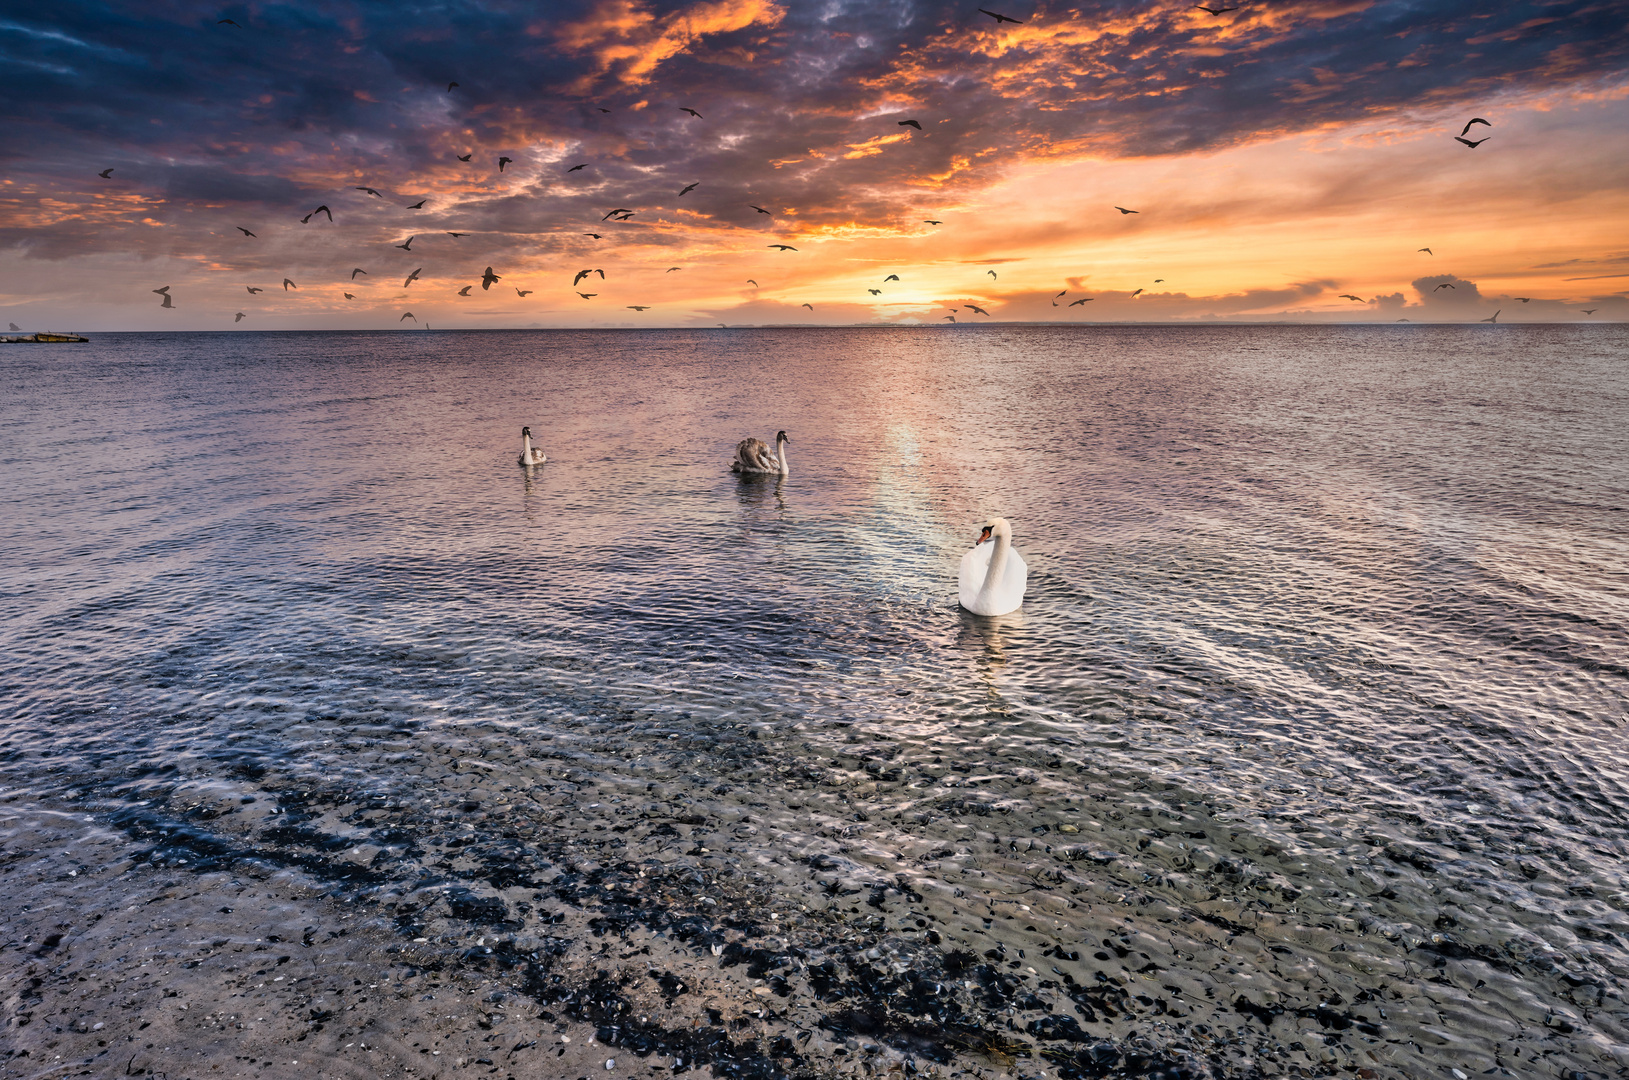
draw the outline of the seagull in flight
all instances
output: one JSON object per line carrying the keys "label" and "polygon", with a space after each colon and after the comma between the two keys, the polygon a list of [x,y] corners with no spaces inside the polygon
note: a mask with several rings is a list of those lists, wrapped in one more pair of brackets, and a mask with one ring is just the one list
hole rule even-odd
{"label": "seagull in flight", "polygon": [[383,196],[376,190],[370,187],[361,186],[357,186],[353,189],[365,192],[375,197],[383,198]]}
{"label": "seagull in flight", "polygon": [[242,27],[231,19],[228,18],[224,19],[217,20],[217,25],[229,25],[240,28]]}
{"label": "seagull in flight", "polygon": [[682,269],[681,267],[670,267],[664,272],[667,273],[678,271]]}
{"label": "seagull in flight", "polygon": [[597,240],[603,238],[602,234],[598,234],[590,232],[582,234]]}
{"label": "seagull in flight", "polygon": [[257,294],[265,289],[258,287],[246,287],[247,292],[252,295]]}
{"label": "seagull in flight", "polygon": [[981,8],[978,11],[989,16],[995,20],[998,25],[1002,23],[1012,23],[1022,25],[1022,21]]}
{"label": "seagull in flight", "polygon": [[760,287],[756,281],[752,279],[747,279],[747,283],[752,284],[755,288]]}
{"label": "seagull in flight", "polygon": [[347,292],[341,293],[345,299],[350,300],[355,298],[354,295]]}
{"label": "seagull in flight", "polygon": [[989,313],[980,307],[973,305],[962,305],[966,308],[975,312],[975,313],[984,315],[988,317]]}
{"label": "seagull in flight", "polygon": [[509,163],[512,163],[514,159],[504,156],[500,156],[498,160],[498,166],[501,174],[504,170],[504,166]]}
{"label": "seagull in flight", "polygon": [[900,277],[896,274],[892,274],[884,278],[884,283],[887,283],[889,281],[900,281]]}
{"label": "seagull in flight", "polygon": [[603,281],[605,277],[603,270],[583,269],[578,272],[575,276],[573,282],[574,288],[584,278],[594,273],[598,273]]}
{"label": "seagull in flight", "polygon": [[455,88],[461,87],[459,86],[462,85],[455,81],[448,82],[447,91],[448,94]]}
{"label": "seagull in flight", "polygon": [[325,205],[321,205],[302,218],[302,223],[308,223],[312,217],[319,213],[326,214],[332,224],[333,218],[330,209]]}
{"label": "seagull in flight", "polygon": [[410,250],[410,245],[417,236],[410,236],[404,244],[394,245],[397,247],[404,250]]}
{"label": "seagull in flight", "polygon": [[1123,208],[1124,207],[1115,206],[1114,208],[1116,209],[1124,215],[1133,214],[1139,214],[1140,211]]}
{"label": "seagull in flight", "polygon": [[424,206],[428,199],[424,199],[415,204],[411,204],[406,207],[408,209],[420,209]]}
{"label": "seagull in flight", "polygon": [[939,220],[927,219],[923,219],[923,222],[928,224],[937,226],[943,224],[943,222]]}
{"label": "seagull in flight", "polygon": [[355,268],[351,273],[351,281],[359,274],[367,275],[369,273],[361,268]]}
{"label": "seagull in flight", "polygon": [[469,296],[470,291],[473,286],[471,285],[467,285],[458,290],[457,295],[463,297]]}
{"label": "seagull in flight", "polygon": [[170,286],[165,286],[161,288],[152,290],[153,293],[163,296],[161,307],[166,309],[175,307],[169,293]]}
{"label": "seagull in flight", "polygon": [[404,288],[408,287],[411,283],[413,281],[418,279],[423,268],[415,269],[404,281]]}
{"label": "seagull in flight", "polygon": [[245,228],[239,226],[235,227],[247,237],[256,238],[256,234]]}
{"label": "seagull in flight", "polygon": [[1129,298],[1133,298],[1145,290],[1140,288],[1131,294]]}
{"label": "seagull in flight", "polygon": [[487,291],[494,282],[500,280],[501,276],[494,274],[492,267],[488,266],[483,273],[482,284],[483,291]]}
{"label": "seagull in flight", "polygon": [[[1581,309],[1581,313],[1585,315],[1593,315],[1597,309]],[[169,306],[167,302],[164,306]]]}
{"label": "seagull in flight", "polygon": [[1452,283],[1444,282],[1437,285],[1433,291],[1439,291],[1444,288],[1453,289],[1457,288]]}
{"label": "seagull in flight", "polygon": [[1496,324],[1498,316],[1502,311],[1502,309],[1496,311],[1494,315],[1488,318],[1480,320],[1479,321],[1497,325]]}
{"label": "seagull in flight", "polygon": [[774,248],[785,251],[797,251],[798,249],[790,245],[778,244],[765,245],[769,248]]}
{"label": "seagull in flight", "polygon": [[298,286],[289,279],[285,277],[282,282],[283,287],[285,291],[289,291],[292,288],[297,290]]}
{"label": "seagull in flight", "polygon": [[246,317],[245,313],[241,312],[237,312],[234,318],[234,323],[239,322]]}
{"label": "seagull in flight", "polygon": [[954,314],[943,316],[943,320],[948,321],[954,323],[956,322],[956,318]]}
{"label": "seagull in flight", "polygon": [[524,297],[531,294],[534,290],[522,290],[516,287],[516,291],[518,296],[523,298]]}
{"label": "seagull in flight", "polygon": [[1455,140],[1462,143],[1469,148],[1474,149],[1484,142],[1488,141],[1489,137],[1485,137],[1479,140],[1472,141],[1456,135]]}
{"label": "seagull in flight", "polygon": [[811,304],[805,303],[800,306],[807,308],[812,312],[814,310]]}
{"label": "seagull in flight", "polygon": [[995,271],[991,270],[986,273],[994,280],[998,280],[998,277]]}
{"label": "seagull in flight", "polygon": [[1200,4],[1195,4],[1194,8],[1205,11],[1213,16],[1218,16],[1226,12],[1238,10],[1238,7],[1227,7],[1213,8]]}
{"label": "seagull in flight", "polygon": [[1358,302],[1365,302],[1360,297],[1350,294],[1341,294],[1340,298],[1342,298]]}
{"label": "seagull in flight", "polygon": [[881,290],[876,289],[872,288],[868,288],[867,292],[872,295],[881,295]]}
{"label": "seagull in flight", "polygon": [[1491,123],[1483,118],[1471,118],[1465,125],[1461,132],[1461,136],[1467,135],[1472,125],[1479,124],[1491,127]]}
{"label": "seagull in flight", "polygon": [[1059,306],[1056,301],[1067,294],[1067,289],[1061,291],[1055,295],[1051,306],[1055,307]]}
{"label": "seagull in flight", "polygon": [[578,295],[585,300],[593,298],[598,294],[585,294],[578,292]]}
{"label": "seagull in flight", "polygon": [[1425,248],[1417,249],[1418,252],[1423,252],[1429,255],[1435,255],[1429,247]]}
{"label": "seagull in flight", "polygon": [[917,121],[913,119],[906,119],[908,120],[899,121],[897,126],[908,126],[920,131],[922,130],[921,124]]}
{"label": "seagull in flight", "polygon": [[629,304],[628,309],[638,311],[648,310],[650,306],[630,305]]}
{"label": "seagull in flight", "polygon": [[398,322],[409,319],[413,319],[416,323],[416,318],[410,311],[402,315]]}
{"label": "seagull in flight", "polygon": [[568,173],[580,170],[586,168],[588,163],[584,163],[582,164],[576,165],[566,170]]}
{"label": "seagull in flight", "polygon": [[1096,298],[1082,298],[1071,303],[1068,307],[1078,306],[1082,305]]}
{"label": "seagull in flight", "polygon": [[680,107],[680,110],[685,112],[696,118],[704,118],[700,113],[693,109],[688,107]]}
{"label": "seagull in flight", "polygon": [[614,208],[602,217],[602,221],[606,220],[615,215],[624,214],[632,214],[634,211],[624,208]]}
{"label": "seagull in flight", "polygon": [[470,162],[474,153],[464,155],[455,155],[456,159],[462,162]]}
{"label": "seagull in flight", "polygon": [[461,238],[469,235],[468,233],[448,232],[447,235],[454,238]]}
{"label": "seagull in flight", "polygon": [[108,168],[98,173],[99,177],[104,178],[110,178],[114,168]]}
{"label": "seagull in flight", "polygon": [[680,197],[699,186],[699,182],[690,184],[682,189],[679,193],[679,197]]}
{"label": "seagull in flight", "polygon": [[761,214],[772,216],[771,212],[754,204],[748,204],[752,208]]}

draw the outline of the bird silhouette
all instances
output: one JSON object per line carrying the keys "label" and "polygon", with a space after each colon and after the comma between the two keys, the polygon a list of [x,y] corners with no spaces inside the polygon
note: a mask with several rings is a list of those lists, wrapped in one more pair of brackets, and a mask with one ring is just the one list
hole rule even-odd
{"label": "bird silhouette", "polygon": [[473,153],[463,155],[454,155],[458,160],[466,163],[471,161]]}
{"label": "bird silhouette", "polygon": [[593,298],[599,294],[584,294],[578,291],[578,295],[585,300]]}
{"label": "bird silhouette", "polygon": [[498,165],[500,172],[503,172],[506,164],[512,163],[514,159],[504,156],[500,156],[498,160]]}
{"label": "bird silhouette", "polygon": [[1491,123],[1483,118],[1471,118],[1465,125],[1460,134],[1462,136],[1466,135],[1474,124],[1480,124],[1491,127]]}
{"label": "bird silhouette", "polygon": [[596,107],[599,112],[607,114],[612,112],[612,110],[606,108],[600,107]]}
{"label": "bird silhouette", "polygon": [[302,219],[302,223],[308,223],[313,216],[319,213],[326,214],[331,223],[333,220],[332,213],[326,205],[321,205],[309,213]]}
{"label": "bird silhouette", "polygon": [[217,20],[217,25],[230,25],[241,29],[241,25],[229,18]]}
{"label": "bird silhouette", "polygon": [[1067,293],[1067,289],[1065,290],[1061,290],[1057,295],[1056,293],[1054,299],[1059,299],[1063,297]]}
{"label": "bird silhouette", "polygon": [[1457,288],[1452,283],[1444,282],[1437,285],[1433,291],[1439,291],[1444,288],[1453,289]]}
{"label": "bird silhouette", "polygon": [[899,121],[897,126],[908,126],[920,131],[922,130],[921,124],[912,118],[907,120]]}
{"label": "bird silhouette", "polygon": [[1124,215],[1133,214],[1139,214],[1140,211],[1123,208],[1124,207],[1115,206],[1114,208],[1116,209]]}
{"label": "bird silhouette", "polygon": [[1213,16],[1218,16],[1223,13],[1238,10],[1238,7],[1230,7],[1212,8],[1204,5],[1196,4],[1194,8],[1205,11]]}
{"label": "bird silhouette", "polygon": [[1429,255],[1435,255],[1429,247],[1425,248],[1417,249],[1417,252],[1423,252]]}
{"label": "bird silhouette", "polygon": [[469,296],[470,291],[473,286],[467,285],[458,290],[457,295],[463,297]]}
{"label": "bird silhouette", "polygon": [[410,236],[403,244],[393,245],[401,249],[410,251],[410,245],[417,236]]}
{"label": "bird silhouette", "polygon": [[[1581,313],[1585,315],[1593,315],[1597,309],[1581,309]],[[169,306],[167,302],[164,306]]]}
{"label": "bird silhouette", "polygon": [[1082,298],[1071,303],[1068,307],[1078,306],[1082,305],[1096,298]]}
{"label": "bird silhouette", "polygon": [[1007,23],[1022,24],[1022,21],[981,8],[978,11],[994,19],[998,25],[1002,23]]}
{"label": "bird silhouette", "polygon": [[1518,300],[1523,303],[1526,303],[1530,302],[1531,298],[1522,298],[1516,297],[1518,298],[1512,298]]}
{"label": "bird silhouette", "polygon": [[1469,148],[1474,149],[1484,142],[1488,141],[1489,136],[1479,140],[1472,141],[1456,135],[1455,140],[1463,144]]}
{"label": "bird silhouette", "polygon": [[517,287],[515,290],[518,296],[522,298],[531,294],[534,290],[522,290]]}
{"label": "bird silhouette", "polygon": [[447,235],[453,238],[462,238],[471,234],[466,233],[452,232],[448,232]]}
{"label": "bird silhouette", "polygon": [[1129,298],[1133,298],[1145,290],[1140,288],[1131,294]]}
{"label": "bird silhouette", "polygon": [[351,281],[359,274],[368,275],[368,272],[361,268],[355,268],[351,273]]}
{"label": "bird silhouette", "polygon": [[169,294],[170,286],[165,286],[158,289],[150,290],[154,293],[162,296],[161,308],[174,308],[173,302]]}
{"label": "bird silhouette", "polygon": [[481,284],[484,292],[488,290],[492,284],[501,279],[501,276],[494,274],[492,266],[488,266],[484,272]]}
{"label": "bird silhouette", "polygon": [[428,200],[424,199],[415,204],[411,204],[406,207],[408,209],[421,209]]}
{"label": "bird silhouette", "polygon": [[761,207],[754,204],[747,204],[752,208],[759,213],[772,216],[771,212]]}
{"label": "bird silhouette", "polygon": [[112,173],[115,171],[114,168],[108,168],[98,173],[99,177],[104,178],[110,178]]}
{"label": "bird silhouette", "polygon": [[696,118],[704,118],[700,113],[693,109],[688,107],[680,107],[680,110],[683,111]]}
{"label": "bird silhouette", "polygon": [[409,319],[413,319],[416,323],[416,318],[410,311],[402,315],[398,322]]}
{"label": "bird silhouette", "polygon": [[263,288],[257,287],[246,287],[247,292],[252,295],[257,294],[262,291],[264,291]]}
{"label": "bird silhouette", "polygon": [[648,310],[649,306],[629,305],[628,309],[637,311],[641,311]]}
{"label": "bird silhouette", "polygon": [[245,313],[241,312],[236,313],[234,319],[234,323],[239,322],[246,317]]}
{"label": "bird silhouette", "polygon": [[378,191],[370,187],[361,186],[357,186],[353,189],[365,192],[371,195],[382,199],[383,197]]}
{"label": "bird silhouette", "polygon": [[800,306],[808,309],[812,312],[813,310],[812,305],[808,303],[805,303]]}
{"label": "bird silhouette", "polygon": [[747,283],[752,284],[755,288],[760,287],[758,283],[753,279],[747,279]]}
{"label": "bird silhouette", "polygon": [[582,234],[597,240],[603,238],[602,234],[589,232]]}
{"label": "bird silhouette", "polygon": [[460,84],[454,81],[448,83],[447,90],[446,92],[449,93],[455,88],[459,88]]}
{"label": "bird silhouette", "polygon": [[1156,284],[1157,283],[1163,283],[1165,279],[1154,279]]}
{"label": "bird silhouette", "polygon": [[790,245],[778,244],[765,245],[769,248],[773,248],[785,251],[797,251],[798,249]]}
{"label": "bird silhouette", "polygon": [[236,228],[246,236],[251,238],[256,237],[256,234],[245,228],[239,226],[234,228]]}
{"label": "bird silhouette", "polygon": [[683,188],[679,193],[679,197],[680,197],[699,186],[699,182],[690,184]]}
{"label": "bird silhouette", "polygon": [[285,277],[282,282],[282,285],[285,291],[289,291],[292,288],[297,290],[298,286],[289,279]]}
{"label": "bird silhouette", "polygon": [[342,294],[345,299],[350,300],[355,298],[354,295],[347,292],[343,292]]}
{"label": "bird silhouette", "polygon": [[942,225],[943,223],[941,220],[923,219],[923,222],[932,225]]}
{"label": "bird silhouette", "polygon": [[991,270],[985,272],[994,280],[998,280],[998,277],[995,271]]}
{"label": "bird silhouette", "polygon": [[615,215],[624,214],[631,214],[634,212],[626,208],[614,208],[602,217],[602,221],[606,220]]}
{"label": "bird silhouette", "polygon": [[872,295],[881,295],[881,290],[872,288],[868,288],[866,291]]}
{"label": "bird silhouette", "polygon": [[900,281],[898,274],[891,274],[883,279],[883,283],[887,283],[889,281]]}
{"label": "bird silhouette", "polygon": [[681,267],[669,267],[664,273],[669,273],[681,270]]}
{"label": "bird silhouette", "polygon": [[423,268],[421,267],[410,273],[404,281],[404,288],[408,287],[411,283],[413,281],[418,279]]}
{"label": "bird silhouette", "polygon": [[1502,310],[1503,309],[1498,309],[1494,315],[1488,318],[1480,320],[1479,321],[1485,322],[1496,325],[1497,319]]}
{"label": "bird silhouette", "polygon": [[1358,302],[1364,302],[1360,297],[1350,294],[1341,294],[1340,298],[1342,298]]}
{"label": "bird silhouette", "polygon": [[967,309],[973,311],[978,314],[984,315],[988,317],[989,313],[980,307],[975,305],[962,305]]}
{"label": "bird silhouette", "polygon": [[595,273],[599,274],[602,280],[605,280],[605,275],[603,269],[585,269],[579,271],[574,278],[573,283],[574,288],[583,278]]}
{"label": "bird silhouette", "polygon": [[572,167],[565,171],[568,173],[580,170],[586,168],[588,163],[583,163]]}
{"label": "bird silhouette", "polygon": [[943,320],[948,321],[954,323],[956,322],[956,318],[954,314],[943,317]]}

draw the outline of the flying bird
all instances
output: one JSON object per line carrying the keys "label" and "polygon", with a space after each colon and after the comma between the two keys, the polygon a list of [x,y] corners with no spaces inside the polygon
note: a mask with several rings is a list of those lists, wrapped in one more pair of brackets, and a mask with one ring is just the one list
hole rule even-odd
{"label": "flying bird", "polygon": [[347,292],[342,293],[343,297],[348,300],[355,298],[354,295]]}
{"label": "flying bird", "polygon": [[401,249],[410,251],[410,245],[417,236],[410,236],[406,242],[395,246]]}
{"label": "flying bird", "polygon": [[458,290],[457,295],[463,297],[469,296],[470,291],[473,286],[467,285]]}
{"label": "flying bird", "polygon": [[612,112],[612,110],[606,108],[600,107],[596,107],[601,113],[605,113],[607,114]]}
{"label": "flying bird", "polygon": [[811,304],[805,303],[800,306],[807,308],[812,311],[814,310]]}
{"label": "flying bird", "polygon": [[1342,298],[1358,302],[1364,302],[1360,297],[1350,294],[1341,294],[1340,298]]}
{"label": "flying bird", "polygon": [[1022,21],[981,8],[978,11],[989,16],[995,20],[998,25],[1005,22],[1007,23],[1022,24]]}
{"label": "flying bird", "polygon": [[263,288],[257,287],[246,287],[247,292],[252,295],[257,294],[262,291],[264,291]]}
{"label": "flying bird", "polygon": [[755,288],[760,286],[755,280],[751,279],[747,279],[747,283],[754,285]]}
{"label": "flying bird", "polygon": [[1461,137],[1468,133],[1472,125],[1479,124],[1491,127],[1491,123],[1483,118],[1472,118],[1467,122],[1462,130]]}
{"label": "flying bird", "polygon": [[97,174],[102,178],[110,178],[112,172],[115,171],[114,168],[109,168],[102,171]]}
{"label": "flying bird", "polygon": [[1157,283],[1163,283],[1165,279],[1154,279],[1156,284]]}
{"label": "flying bird", "polygon": [[988,318],[989,313],[980,307],[973,305],[962,305],[966,308],[975,312],[975,313],[984,315]]}
{"label": "flying bird", "polygon": [[585,300],[593,298],[598,294],[585,294],[578,292],[578,295]]}
{"label": "flying bird", "polygon": [[501,279],[501,276],[494,274],[491,265],[485,269],[482,280],[482,285],[483,291],[487,291],[493,283]]}
{"label": "flying bird", "polygon": [[889,281],[900,281],[899,275],[895,274],[891,274],[883,279],[884,283],[887,283]]}
{"label": "flying bird", "polygon": [[670,267],[664,272],[667,273],[678,271],[682,269],[681,267]]}
{"label": "flying bird", "polygon": [[234,318],[234,323],[239,322],[246,317],[245,313],[241,312],[237,312]]}
{"label": "flying bird", "polygon": [[524,297],[531,294],[534,290],[522,290],[517,287],[515,291],[519,297]]}
{"label": "flying bird", "polygon": [[629,305],[628,309],[637,311],[641,311],[648,310],[649,306]]}
{"label": "flying bird", "polygon": [[704,118],[700,113],[693,109],[688,107],[680,107],[681,111],[685,112],[696,118]]}
{"label": "flying bird", "polygon": [[161,307],[166,308],[173,308],[173,302],[169,294],[170,286],[165,286],[158,289],[150,290],[154,293],[163,296]]}
{"label": "flying bird", "polygon": [[588,163],[584,163],[582,164],[576,165],[566,170],[568,173],[580,170],[586,168]]}
{"label": "flying bird", "polygon": [[423,268],[415,269],[404,281],[404,288],[408,287],[411,283],[413,281],[418,279]]}
{"label": "flying bird", "polygon": [[941,225],[944,223],[940,220],[924,219],[923,218],[923,222],[932,225]]}
{"label": "flying bird", "polygon": [[956,322],[956,318],[954,314],[948,315],[942,318],[946,321]]}
{"label": "flying bird", "polygon": [[321,205],[302,218],[302,223],[308,223],[311,218],[319,213],[326,214],[332,224],[333,218],[330,209],[325,205]]}
{"label": "flying bird", "polygon": [[470,162],[474,153],[464,155],[455,155],[456,159],[462,162]]}
{"label": "flying bird", "polygon": [[1444,282],[1437,285],[1433,291],[1439,291],[1444,288],[1454,289],[1456,288],[1452,283]]}
{"label": "flying bird", "polygon": [[383,196],[376,190],[370,187],[361,186],[357,186],[353,189],[365,192],[375,197],[383,198]]}
{"label": "flying bird", "polygon": [[881,295],[881,290],[876,289],[872,288],[868,288],[867,291],[872,295]]}
{"label": "flying bird", "polygon": [[574,278],[573,283],[574,288],[583,278],[595,273],[598,273],[602,280],[606,280],[603,270],[587,269],[583,269],[578,272]]}
{"label": "flying bird", "polygon": [[448,232],[447,235],[454,238],[461,238],[469,235],[468,233]]}
{"label": "flying bird", "polygon": [[217,25],[229,25],[240,28],[242,27],[231,19],[227,18],[228,19],[221,19],[217,21]]}
{"label": "flying bird", "polygon": [[498,165],[500,172],[503,172],[506,164],[512,163],[514,159],[504,156],[500,156],[498,160]]}
{"label": "flying bird", "polygon": [[454,88],[458,88],[460,84],[454,81],[455,82],[449,82],[447,88],[447,93],[450,93]]}
{"label": "flying bird", "polygon": [[767,210],[754,204],[747,204],[753,209],[762,214],[773,216],[770,211]]}
{"label": "flying bird", "polygon": [[1212,8],[1204,5],[1196,4],[1194,8],[1205,11],[1213,16],[1217,16],[1230,11],[1238,10],[1238,7],[1230,7]]}
{"label": "flying bird", "polygon": [[603,238],[602,234],[598,234],[590,232],[582,234],[597,240]]}
{"label": "flying bird", "polygon": [[992,277],[993,280],[998,280],[998,277],[995,271],[991,270],[986,272]]}
{"label": "flying bird", "polygon": [[624,214],[632,214],[634,211],[624,208],[614,208],[602,217],[602,221],[606,220],[615,215]]}
{"label": "flying bird", "polygon": [[680,197],[699,186],[699,182],[690,184],[682,189],[679,193],[679,197]]}
{"label": "flying bird", "polygon": [[1067,289],[1061,291],[1055,295],[1054,299],[1059,299],[1063,297],[1067,293]]}
{"label": "flying bird", "polygon": [[282,282],[282,285],[285,291],[287,291],[292,288],[297,290],[298,286],[289,279],[285,277]]}
{"label": "flying bird", "polygon": [[1422,248],[1417,250],[1417,252],[1423,252],[1429,255],[1435,255],[1430,248]]}
{"label": "flying bird", "polygon": [[1068,307],[1079,306],[1096,298],[1083,298],[1071,303]]}
{"label": "flying bird", "polygon": [[351,281],[359,274],[366,275],[369,273],[361,268],[355,268],[351,273]]}
{"label": "flying bird", "polygon": [[1469,148],[1474,149],[1484,142],[1488,141],[1488,137],[1474,141],[1466,139],[1461,136],[1456,136],[1455,140],[1465,145]]}
{"label": "flying bird", "polygon": [[[1581,309],[1581,313],[1585,315],[1593,315],[1597,309]],[[169,306],[167,300],[165,306]]]}
{"label": "flying bird", "polygon": [[1496,311],[1494,315],[1488,318],[1480,320],[1478,321],[1486,322],[1497,325],[1496,324],[1498,316],[1502,311],[1502,309]]}
{"label": "flying bird", "polygon": [[257,235],[245,228],[239,226],[234,228],[236,228],[246,236],[253,238]]}
{"label": "flying bird", "polygon": [[897,126],[908,126],[920,131],[922,130],[921,124],[912,118],[907,120],[899,121]]}
{"label": "flying bird", "polygon": [[428,199],[424,199],[415,204],[411,204],[406,207],[408,209],[420,209],[424,206]]}
{"label": "flying bird", "polygon": [[1518,300],[1523,303],[1526,303],[1530,302],[1531,298],[1513,298]]}
{"label": "flying bird", "polygon": [[1115,206],[1114,208],[1116,209],[1124,215],[1133,214],[1139,214],[1140,211],[1123,208],[1124,207]]}
{"label": "flying bird", "polygon": [[1130,294],[1129,298],[1133,298],[1138,295],[1143,291],[1142,287]]}
{"label": "flying bird", "polygon": [[402,315],[398,322],[409,319],[413,319],[416,323],[416,318],[410,311]]}
{"label": "flying bird", "polygon": [[785,251],[788,250],[793,251],[797,251],[798,249],[790,245],[778,244],[765,245],[769,248],[774,248]]}

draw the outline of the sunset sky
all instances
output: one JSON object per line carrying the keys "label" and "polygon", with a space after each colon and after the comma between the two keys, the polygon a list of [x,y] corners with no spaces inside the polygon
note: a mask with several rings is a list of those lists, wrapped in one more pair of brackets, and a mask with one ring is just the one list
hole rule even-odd
{"label": "sunset sky", "polygon": [[989,0],[1001,23],[965,2],[707,0],[703,2],[102,4],[71,1],[0,8],[5,159],[0,181],[0,319],[34,330],[657,326],[900,322],[1099,321],[1279,320],[1577,322],[1629,318],[1629,3],[1580,0],[1514,3],[1212,0],[1220,16],[1179,2],[1064,3]]}

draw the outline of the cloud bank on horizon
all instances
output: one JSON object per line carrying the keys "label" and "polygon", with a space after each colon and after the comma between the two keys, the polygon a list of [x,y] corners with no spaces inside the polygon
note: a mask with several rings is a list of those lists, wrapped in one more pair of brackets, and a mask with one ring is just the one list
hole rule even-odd
{"label": "cloud bank on horizon", "polygon": [[[972,3],[581,0],[551,5],[295,3],[120,6],[82,2],[0,17],[6,139],[0,143],[0,308],[33,320],[90,311],[109,325],[211,327],[246,311],[245,327],[389,325],[408,303],[427,321],[468,325],[913,321],[1008,319],[1479,318],[1619,318],[1629,315],[1625,129],[1629,40],[1622,7],[1579,0],[1486,5],[1359,0],[1242,3],[1219,16],[1185,3],[1006,4],[990,8],[1021,21],[996,23]],[[1470,132],[1475,149],[1452,141],[1471,115],[1492,121]],[[160,313],[149,292],[167,283],[176,305]]]}

